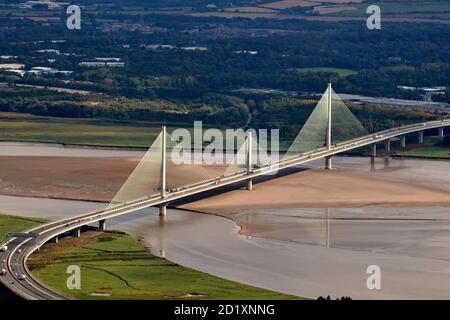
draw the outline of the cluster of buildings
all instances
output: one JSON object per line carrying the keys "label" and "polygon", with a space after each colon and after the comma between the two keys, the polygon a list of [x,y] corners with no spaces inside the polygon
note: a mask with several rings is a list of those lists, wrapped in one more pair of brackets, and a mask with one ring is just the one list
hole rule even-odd
{"label": "cluster of buildings", "polygon": [[63,70],[59,70],[55,68],[47,67],[34,67],[27,71],[27,73],[38,76],[41,75],[45,74],[52,75],[59,75],[68,76],[72,74],[73,72],[74,71]]}
{"label": "cluster of buildings", "polygon": [[201,46],[192,46],[178,47],[174,45],[166,44],[152,44],[148,45],[141,45],[140,47],[145,49],[154,50],[171,50],[178,49],[188,51],[207,51],[208,49],[207,47]]}
{"label": "cluster of buildings", "polygon": [[131,23],[105,23],[98,27],[99,30],[105,33],[117,32],[122,31],[134,32],[138,32],[146,34],[149,34],[157,32],[163,32],[167,31],[167,29],[143,24],[135,23],[129,24]]}
{"label": "cluster of buildings", "polygon": [[[158,50],[173,50],[178,49],[188,51],[207,51],[208,49],[207,47],[201,46],[192,46],[178,47],[174,45],[168,44],[150,44],[148,45],[141,45],[140,47],[145,49],[157,51]],[[235,50],[237,51],[233,51],[233,53],[238,54],[257,55],[259,52],[255,50]],[[127,45],[126,47],[127,49],[131,46]]]}
{"label": "cluster of buildings", "polygon": [[24,67],[25,69],[25,65],[24,64],[14,63],[1,63],[0,66],[0,70],[7,71],[13,73],[18,74],[22,76],[25,74]]}
{"label": "cluster of buildings", "polygon": [[26,74],[35,75],[37,76],[45,74],[54,75],[62,75],[67,76],[73,73],[71,72],[73,71],[63,70],[59,70],[55,68],[47,67],[33,67],[29,70],[25,70],[25,64],[15,63],[4,63],[0,64],[0,70],[6,71],[8,72],[17,74],[23,77]]}
{"label": "cluster of buildings", "polygon": [[52,10],[60,9],[70,5],[70,3],[66,2],[54,2],[49,0],[45,1],[46,0],[42,1],[28,1],[21,3],[17,4],[16,6],[21,9],[36,9],[43,8],[47,9]]}
{"label": "cluster of buildings", "polygon": [[64,55],[70,55],[66,53],[61,53],[60,50],[54,49],[40,49],[42,50],[36,50],[35,52],[40,53],[47,54],[45,53],[49,54]]}
{"label": "cluster of buildings", "polygon": [[421,94],[423,101],[428,102],[432,102],[432,97],[436,95],[445,95],[446,93],[447,88],[445,86],[429,87],[421,87],[401,86],[397,86],[397,88],[402,90],[419,92]]}

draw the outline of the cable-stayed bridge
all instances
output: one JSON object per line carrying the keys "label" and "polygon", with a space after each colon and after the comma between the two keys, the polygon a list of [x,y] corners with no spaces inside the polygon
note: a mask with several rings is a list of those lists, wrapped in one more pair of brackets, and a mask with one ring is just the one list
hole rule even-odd
{"label": "cable-stayed bridge", "polygon": [[247,135],[236,155],[243,151],[246,163],[240,165],[235,163],[231,164],[223,174],[215,177],[195,167],[184,169],[182,182],[174,180],[170,175],[172,170],[172,177],[181,174],[167,159],[168,137],[165,127],[111,202],[106,208],[41,226],[19,235],[12,233],[10,239],[6,242],[7,250],[0,253],[0,258],[5,261],[5,274],[0,276],[0,281],[18,295],[26,299],[66,299],[66,297],[50,289],[33,277],[26,265],[27,258],[36,250],[48,241],[58,241],[59,236],[71,231],[74,236],[79,236],[82,226],[98,223],[100,230],[105,230],[105,220],[153,206],[158,206],[162,216],[167,214],[166,209],[167,205],[177,200],[183,199],[227,186],[245,183],[250,191],[255,178],[316,160],[325,159],[325,169],[332,169],[332,156],[363,147],[371,146],[372,156],[376,156],[376,145],[385,142],[385,150],[390,151],[390,141],[398,137],[403,148],[406,144],[406,135],[417,133],[418,143],[423,143],[424,131],[433,129],[437,129],[440,136],[444,136],[444,128],[450,126],[450,119],[414,124],[369,134],[334,92],[330,85],[296,138],[284,156],[276,161],[254,161],[254,146],[251,133]]}

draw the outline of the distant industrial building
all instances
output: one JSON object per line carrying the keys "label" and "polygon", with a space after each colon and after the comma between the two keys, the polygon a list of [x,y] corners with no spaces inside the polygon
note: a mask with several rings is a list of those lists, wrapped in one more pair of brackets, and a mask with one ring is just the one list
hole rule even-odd
{"label": "distant industrial building", "polygon": [[240,50],[238,51],[234,51],[234,53],[238,54],[242,54],[257,55],[258,53],[258,51],[241,50]]}
{"label": "distant industrial building", "polygon": [[24,69],[25,67],[25,65],[24,64],[14,63],[3,63],[5,64],[0,64],[0,70],[9,70],[20,69]]}
{"label": "distant industrial building", "polygon": [[39,49],[41,50],[37,50],[34,52],[41,53],[51,53],[59,55],[61,54],[60,50],[54,49]]}
{"label": "distant industrial building", "polygon": [[172,50],[177,48],[177,47],[173,45],[163,44],[153,44],[149,45],[141,45],[141,48],[143,48],[151,50]]}
{"label": "distant industrial building", "polygon": [[193,51],[207,51],[208,49],[209,48],[198,46],[191,46],[187,47],[181,47],[182,50]]}
{"label": "distant industrial building", "polygon": [[102,57],[99,57],[94,59],[96,61],[115,62],[120,62],[121,60],[120,58]]}
{"label": "distant industrial building", "polygon": [[0,70],[2,70],[8,72],[17,74],[21,76],[23,76],[25,73],[25,69],[24,71],[25,66],[24,64],[14,63],[3,63],[5,64],[0,64]]}
{"label": "distant industrial building", "polygon": [[84,61],[78,64],[83,67],[95,68],[108,67],[117,68],[121,68],[125,67],[125,63],[120,60],[122,59],[118,58],[111,58],[97,57],[99,58],[95,58],[90,61]]}
{"label": "distant industrial building", "polygon": [[63,75],[68,76],[73,73],[73,71],[63,70],[59,70],[54,68],[48,67],[34,67],[30,69],[32,70],[27,71],[28,74],[39,75],[46,74],[55,75],[60,74],[58,75]]}
{"label": "distant industrial building", "polygon": [[401,86],[397,86],[397,88],[402,90],[409,91],[415,91],[420,93],[424,102],[432,102],[432,97],[435,95],[445,95],[446,93],[447,88],[445,86],[427,87],[421,87]]}
{"label": "distant industrial building", "polygon": [[54,9],[60,9],[70,5],[70,3],[64,2],[41,1],[40,1],[27,1],[19,4],[18,7],[23,9],[40,8],[46,7],[46,8],[51,10]]}
{"label": "distant industrial building", "polygon": [[9,55],[0,55],[0,59],[10,60],[11,59],[15,59],[19,58],[17,56]]}

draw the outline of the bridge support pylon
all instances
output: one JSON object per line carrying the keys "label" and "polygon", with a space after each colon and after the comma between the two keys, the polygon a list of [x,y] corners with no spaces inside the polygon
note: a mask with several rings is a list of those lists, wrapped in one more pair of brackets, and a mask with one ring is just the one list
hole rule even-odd
{"label": "bridge support pylon", "polygon": [[253,179],[248,179],[247,182],[247,190],[252,191],[253,189]]}
{"label": "bridge support pylon", "polygon": [[376,169],[375,163],[376,165],[375,157],[371,157],[370,170],[371,171],[375,171]]}
{"label": "bridge support pylon", "polygon": [[99,228],[98,226],[99,231],[104,231],[106,227],[106,220],[104,219],[102,220],[100,220],[99,223]]}
{"label": "bridge support pylon", "polygon": [[389,139],[385,141],[385,151],[388,155],[391,151],[391,142]]}
{"label": "bridge support pylon", "polygon": [[55,236],[52,240],[55,244],[58,244],[59,242],[59,236]]}
{"label": "bridge support pylon", "polygon": [[166,197],[166,183],[167,179],[166,170],[166,128],[164,125],[162,128],[161,150],[161,162],[160,177],[160,181],[161,197],[164,198]]}
{"label": "bridge support pylon", "polygon": [[79,238],[81,235],[81,227],[79,227],[73,230],[73,237],[75,238]]}
{"label": "bridge support pylon", "polygon": [[[247,136],[247,158],[246,156],[247,164],[247,174],[251,174],[253,170],[252,147],[252,132],[249,132]],[[247,190],[252,191],[253,189],[253,179],[251,178],[247,180]]]}
{"label": "bridge support pylon", "polygon": [[418,144],[423,144],[424,142],[424,131],[419,131],[418,134]]}
{"label": "bridge support pylon", "polygon": [[439,128],[439,137],[444,137],[444,128],[442,127],[443,128]]}
{"label": "bridge support pylon", "polygon": [[[331,150],[332,144],[332,119],[331,121],[332,113],[332,87],[331,83],[328,84],[327,95],[327,129],[326,142],[326,146],[327,150]],[[327,156],[329,157],[325,157],[325,169],[328,170],[332,170],[332,165],[331,156]]]}
{"label": "bridge support pylon", "polygon": [[329,157],[325,157],[325,169],[328,170],[332,170],[332,156],[327,156]]}
{"label": "bridge support pylon", "polygon": [[371,157],[374,158],[377,156],[377,144],[375,143],[371,145]]}
{"label": "bridge support pylon", "polygon": [[163,204],[159,206],[159,216],[162,217],[166,217],[167,215],[167,205],[165,204]]}
{"label": "bridge support pylon", "polygon": [[406,147],[406,135],[402,135],[400,138],[400,144],[401,148],[405,149]]}

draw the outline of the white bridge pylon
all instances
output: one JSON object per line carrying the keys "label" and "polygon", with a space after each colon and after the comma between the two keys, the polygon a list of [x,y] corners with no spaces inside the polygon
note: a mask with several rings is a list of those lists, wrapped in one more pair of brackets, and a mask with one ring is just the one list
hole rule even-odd
{"label": "white bridge pylon", "polygon": [[167,131],[165,126],[141,159],[127,160],[128,161],[136,161],[137,164],[135,168],[120,188],[108,205],[107,209],[138,199],[160,194],[163,198],[167,193],[176,190],[182,187],[188,186],[212,179],[214,175],[213,172],[208,171],[206,166],[199,164],[179,164],[172,160],[170,151],[175,143],[170,135]]}
{"label": "white bridge pylon", "polygon": [[161,169],[162,131],[156,138],[150,147],[144,155],[139,161],[136,159],[137,164],[135,168],[121,187],[109,204],[107,208],[108,209],[114,206],[120,205],[136,199],[155,194],[159,192],[161,185],[160,177]]}
{"label": "white bridge pylon", "polygon": [[316,106],[287,151],[283,159],[285,159],[325,147],[330,148],[334,144],[344,141],[353,139],[367,135],[368,131],[364,127],[335,92],[329,84],[327,89],[318,102]]}

